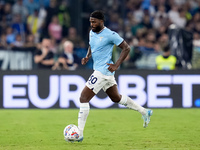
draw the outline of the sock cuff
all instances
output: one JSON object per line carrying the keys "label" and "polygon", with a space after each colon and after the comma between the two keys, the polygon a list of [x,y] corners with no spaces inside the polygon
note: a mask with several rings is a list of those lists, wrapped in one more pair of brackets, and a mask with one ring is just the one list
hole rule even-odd
{"label": "sock cuff", "polygon": [[122,95],[122,97],[120,101],[119,100],[119,104],[126,105],[127,101],[127,96]]}
{"label": "sock cuff", "polygon": [[89,103],[80,103],[80,110],[89,110],[90,108],[90,107]]}

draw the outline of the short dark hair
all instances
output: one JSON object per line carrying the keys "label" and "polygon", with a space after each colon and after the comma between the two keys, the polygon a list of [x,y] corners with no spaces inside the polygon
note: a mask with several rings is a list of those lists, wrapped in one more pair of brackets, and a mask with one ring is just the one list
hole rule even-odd
{"label": "short dark hair", "polygon": [[101,20],[105,21],[105,17],[103,11],[99,10],[97,10],[93,12],[90,14],[90,17],[96,18]]}
{"label": "short dark hair", "polygon": [[166,52],[170,51],[170,45],[168,43],[163,49],[164,52]]}

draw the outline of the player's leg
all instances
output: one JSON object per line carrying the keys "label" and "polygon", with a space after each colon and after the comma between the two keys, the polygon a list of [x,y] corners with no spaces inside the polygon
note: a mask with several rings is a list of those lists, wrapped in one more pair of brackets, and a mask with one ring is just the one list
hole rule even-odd
{"label": "player's leg", "polygon": [[114,85],[112,86],[106,90],[107,95],[108,95],[113,102],[121,104],[127,107],[128,108],[135,110],[142,114],[142,115],[144,122],[143,126],[146,127],[147,127],[147,126],[150,121],[150,117],[152,114],[152,110],[148,109],[146,109],[135,102],[129,97],[128,96],[120,95],[117,88],[117,85]]}
{"label": "player's leg", "polygon": [[83,132],[86,122],[89,113],[90,107],[89,102],[93,97],[93,96],[97,94],[105,84],[106,83],[105,80],[100,72],[96,71],[93,71],[95,72],[91,75],[86,83],[86,85],[81,94],[80,99],[80,108],[78,120],[78,126],[81,132],[81,136],[83,136]]}
{"label": "player's leg", "polygon": [[89,107],[89,102],[95,94],[93,91],[86,86],[85,87],[82,92],[80,98],[80,110],[78,116],[78,127],[80,131],[80,136],[83,137],[83,132],[87,118],[89,114],[90,106]]}
{"label": "player's leg", "polygon": [[106,90],[107,95],[108,95],[113,102],[121,104],[131,109],[135,110],[139,112],[143,115],[146,113],[145,108],[144,108],[133,101],[130,97],[122,95],[119,94],[117,87],[117,85],[113,85],[113,86]]}

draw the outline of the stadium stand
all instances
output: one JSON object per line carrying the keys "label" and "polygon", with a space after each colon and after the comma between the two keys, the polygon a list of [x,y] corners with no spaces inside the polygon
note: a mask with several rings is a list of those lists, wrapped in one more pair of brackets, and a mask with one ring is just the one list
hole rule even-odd
{"label": "stadium stand", "polygon": [[[63,40],[71,40],[75,46],[74,49],[74,53],[80,58],[84,57],[88,46],[88,33],[90,29],[88,18],[90,13],[98,8],[104,11],[106,16],[105,26],[117,32],[126,40],[133,50],[120,69],[126,68],[137,69],[156,69],[155,62],[156,56],[162,53],[163,48],[168,44],[170,44],[172,54],[177,57],[178,64],[178,69],[200,69],[199,57],[200,53],[199,49],[200,25],[200,1],[196,0],[184,1],[186,0],[137,0],[139,1],[131,0],[87,0],[83,1],[73,0],[64,0],[60,1],[52,0],[0,0],[0,49],[5,50],[10,50],[14,51],[20,48],[26,49],[30,42],[28,37],[32,37],[32,47],[40,48],[40,42],[46,37],[51,38],[52,43],[51,47],[56,60],[63,51],[62,44]],[[56,26],[51,23],[53,16],[61,29],[58,33],[52,29]],[[118,50],[114,50],[115,56],[121,52]],[[86,68],[92,69],[91,63]],[[12,47],[18,47],[16,49]]]}

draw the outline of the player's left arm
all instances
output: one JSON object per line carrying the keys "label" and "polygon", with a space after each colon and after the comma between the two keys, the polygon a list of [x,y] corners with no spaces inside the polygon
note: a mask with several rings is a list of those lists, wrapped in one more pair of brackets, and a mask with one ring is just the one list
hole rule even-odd
{"label": "player's left arm", "polygon": [[109,65],[108,70],[112,72],[116,71],[127,56],[128,55],[130,51],[130,46],[125,42],[127,41],[123,41],[118,47],[119,47],[123,50],[122,51],[119,58],[116,62],[115,64],[108,64],[107,62],[107,65]]}

